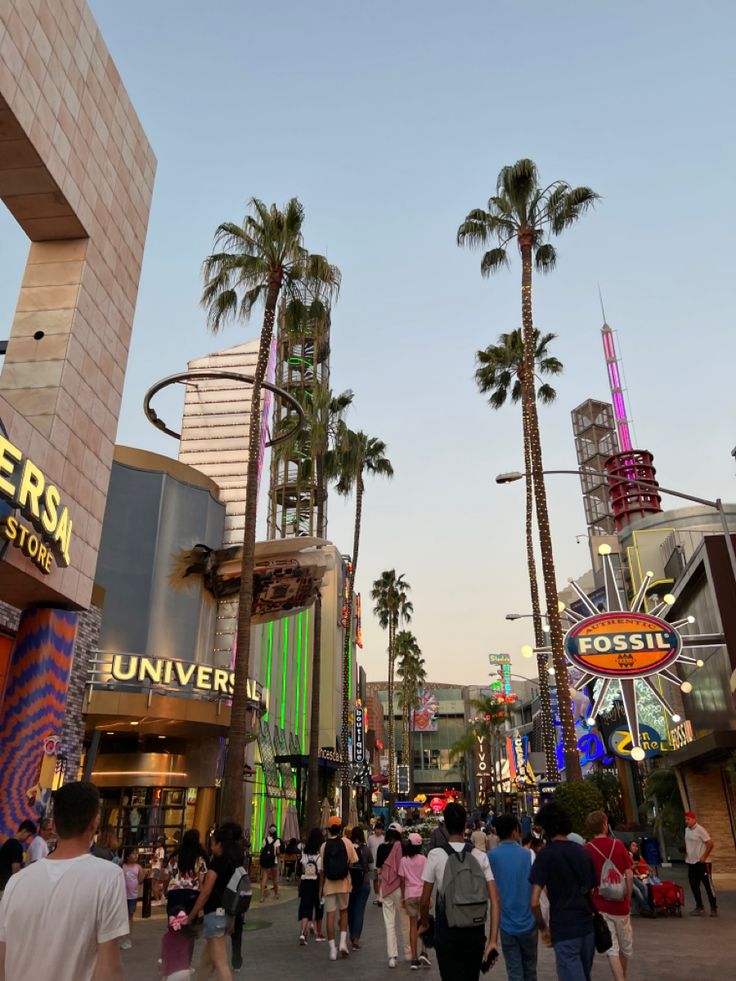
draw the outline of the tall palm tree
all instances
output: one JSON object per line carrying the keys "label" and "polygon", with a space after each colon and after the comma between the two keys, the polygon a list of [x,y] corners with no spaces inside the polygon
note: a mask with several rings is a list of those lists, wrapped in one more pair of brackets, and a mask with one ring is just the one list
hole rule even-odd
{"label": "tall palm tree", "polygon": [[[314,474],[316,487],[317,537],[325,540],[327,532],[327,513],[326,506],[329,481],[335,477],[335,444],[344,414],[353,401],[353,392],[347,390],[335,396],[326,385],[316,385],[313,390],[304,392],[300,400],[304,413],[304,426],[294,439],[279,445],[277,452],[291,458],[298,449],[304,467]],[[316,827],[319,823],[320,802],[319,781],[321,657],[322,612],[321,595],[315,601],[310,723],[310,749],[308,761],[306,827]],[[285,426],[291,426],[291,420],[288,416],[284,421]]]}
{"label": "tall palm tree", "polygon": [[[521,331],[517,329],[510,333],[500,334],[497,345],[491,345],[476,354],[478,366],[475,376],[480,393],[489,394],[488,403],[495,409],[501,408],[509,398],[514,405],[522,398],[523,374],[523,345]],[[545,644],[533,541],[533,490],[531,481],[526,479],[526,548],[535,641],[538,650]],[[547,655],[540,651],[537,656],[541,711],[545,723],[542,727],[547,780],[559,781],[547,669]],[[549,345],[557,336],[551,333],[541,335],[535,328],[535,371],[540,375],[559,375],[563,370],[563,365],[557,358],[549,355]],[[551,404],[556,399],[556,390],[540,378],[540,384],[535,397],[544,404]],[[522,414],[525,471],[530,473],[529,439],[525,429],[526,417]]]}
{"label": "tall palm tree", "polygon": [[411,731],[411,719],[413,710],[419,706],[419,693],[426,680],[425,662],[415,636],[409,630],[399,631],[395,639],[395,646],[397,666],[397,674],[401,681],[398,693],[398,701],[402,711],[402,762],[409,767],[410,785],[410,797],[413,793],[413,761]]}
{"label": "tall palm tree", "polygon": [[377,438],[368,436],[361,431],[352,431],[343,422],[337,434],[334,471],[338,476],[337,491],[344,496],[355,491],[355,514],[351,572],[348,576],[346,606],[346,622],[343,653],[343,691],[341,733],[341,745],[343,749],[342,798],[342,814],[347,814],[349,810],[350,786],[348,776],[347,748],[350,704],[352,697],[348,684],[353,613],[354,591],[358,564],[364,492],[364,474],[392,478],[394,473],[392,465],[386,456],[386,444]]}
{"label": "tall palm tree", "polygon": [[203,263],[204,284],[202,302],[207,311],[208,325],[215,333],[232,319],[248,320],[256,306],[264,305],[258,356],[251,398],[244,534],[236,643],[236,654],[228,749],[225,765],[221,806],[222,814],[241,823],[244,819],[243,768],[248,729],[247,681],[250,671],[252,594],[257,507],[258,450],[261,422],[260,417],[261,389],[267,366],[277,305],[282,295],[287,299],[324,297],[329,300],[338,293],[340,280],[339,270],[320,255],[309,253],[304,245],[302,231],[304,211],[297,199],[292,197],[282,209],[253,198],[242,223],[224,222],[215,231],[215,250]]}
{"label": "tall palm tree", "polygon": [[549,238],[560,234],[575,223],[599,196],[588,187],[574,187],[560,179],[543,188],[535,162],[523,158],[514,164],[505,166],[499,174],[495,195],[491,196],[486,209],[476,209],[468,213],[457,234],[457,244],[485,248],[491,242],[497,243],[485,252],[481,261],[481,275],[489,276],[508,265],[507,246],[514,240],[520,252],[522,269],[521,286],[523,361],[522,409],[529,448],[530,473],[533,484],[554,668],[559,694],[559,705],[567,780],[582,780],[570,700],[565,696],[569,685],[558,604],[556,580],[534,386],[534,332],[532,308],[532,271],[549,272],[556,266],[557,253]]}
{"label": "tall palm tree", "polygon": [[399,626],[410,622],[413,614],[413,605],[408,598],[411,587],[402,574],[397,576],[394,568],[383,572],[379,578],[374,581],[370,596],[375,603],[374,613],[378,618],[380,626],[388,632],[388,719],[389,795],[396,791],[395,772],[395,735],[394,700],[395,640]]}

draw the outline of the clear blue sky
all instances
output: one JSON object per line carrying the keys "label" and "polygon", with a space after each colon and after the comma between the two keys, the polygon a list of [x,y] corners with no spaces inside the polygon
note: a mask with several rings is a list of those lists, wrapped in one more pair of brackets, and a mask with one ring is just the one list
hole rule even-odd
{"label": "clear blue sky", "polygon": [[[332,387],[356,390],[352,424],[385,439],[397,474],[392,484],[368,486],[359,584],[364,594],[384,567],[405,572],[414,589],[415,630],[435,681],[483,682],[489,650],[515,652],[531,638],[526,623],[506,624],[506,611],[527,612],[522,486],[496,487],[494,474],[521,466],[519,412],[491,412],[473,387],[474,352],[519,323],[519,264],[490,281],[480,279],[478,255],[455,247],[455,228],[470,208],[485,204],[501,166],[525,155],[536,159],[544,179],[587,183],[604,196],[599,208],[559,241],[560,267],[535,287],[535,323],[560,335],[554,350],[566,365],[557,405],[542,414],[546,465],[574,464],[569,411],[587,396],[607,397],[596,284],[602,286],[609,322],[619,330],[639,444],[653,450],[662,482],[696,493],[734,499],[733,272],[735,139],[732,115],[734,10],[729,2],[574,3],[408,0],[202,3],[189,0],[93,0],[92,8],[157,155],[159,165],[118,441],[174,454],[176,448],[145,423],[140,404],[147,386],[195,356],[255,335],[259,325],[230,327],[217,341],[207,334],[199,302],[200,266],[218,221],[239,219],[250,195],[280,202],[296,194],[307,208],[306,243],[342,267],[344,288],[333,319]],[[574,540],[585,528],[578,483],[572,478],[552,478],[550,500],[560,582],[588,568],[586,547]],[[22,238],[6,216],[0,228],[0,300],[6,324],[11,318],[23,262]],[[383,639],[365,601],[365,662],[371,679],[385,675]],[[341,549],[350,549],[352,513],[338,502],[330,507],[330,534]]]}

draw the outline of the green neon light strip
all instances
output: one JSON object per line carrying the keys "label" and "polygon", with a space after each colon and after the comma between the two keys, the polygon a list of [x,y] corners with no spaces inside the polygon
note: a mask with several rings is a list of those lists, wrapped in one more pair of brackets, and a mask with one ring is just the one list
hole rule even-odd
{"label": "green neon light strip", "polygon": [[305,614],[304,653],[304,670],[302,696],[302,755],[306,755],[306,740],[307,728],[306,724],[307,700],[308,667],[309,627],[309,609]]}
{"label": "green neon light strip", "polygon": [[300,697],[301,673],[302,642],[303,628],[303,613],[299,613],[297,620],[297,630],[296,634],[297,654],[296,679],[295,708],[294,712],[295,724],[295,734],[298,738],[299,732],[299,719]]}
{"label": "green neon light strip", "polygon": [[[270,700],[271,674],[272,670],[273,638],[273,621],[270,621],[268,625],[268,655],[266,677],[266,689],[269,693],[269,702]],[[269,717],[269,712],[264,713],[264,720],[268,721]]]}
{"label": "green neon light strip", "polygon": [[351,701],[353,697],[352,676],[352,662],[353,650],[352,637],[349,637],[348,644],[348,695]]}
{"label": "green neon light strip", "polygon": [[283,627],[283,653],[282,668],[281,691],[281,701],[280,726],[283,731],[285,727],[286,691],[286,685],[288,658],[289,650],[288,646],[289,636],[289,619],[288,617],[282,621]]}
{"label": "green neon light strip", "polygon": [[280,797],[277,803],[277,815],[276,822],[279,833],[281,833],[282,829],[282,806],[283,802]]}

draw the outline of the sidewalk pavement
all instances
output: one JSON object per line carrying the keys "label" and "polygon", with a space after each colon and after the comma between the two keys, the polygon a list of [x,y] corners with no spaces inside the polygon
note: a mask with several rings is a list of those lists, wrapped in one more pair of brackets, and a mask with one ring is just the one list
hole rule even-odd
{"label": "sidewalk pavement", "polygon": [[[420,972],[410,972],[408,964],[400,962],[396,971],[388,970],[381,910],[368,901],[362,951],[351,954],[349,961],[329,962],[327,943],[316,944],[312,941],[303,949],[298,943],[296,888],[287,884],[282,886],[278,903],[270,898],[262,905],[256,900],[247,917],[243,945],[244,967],[233,975],[234,981],[245,977],[254,981],[324,981],[332,977],[357,981],[396,981],[400,978],[416,977],[418,981],[440,981],[436,965]],[[627,980],[706,981],[734,976],[732,939],[736,920],[736,887],[727,891],[721,881],[719,892],[720,917],[689,917],[693,903],[688,893],[682,918],[634,919],[634,954]],[[133,948],[122,953],[128,981],[155,981],[159,978],[157,962],[161,936],[165,928],[165,916],[162,908],[155,908],[149,920],[136,920],[132,936]],[[538,981],[555,981],[554,958],[550,950],[540,946]],[[612,977],[605,955],[596,955],[592,981],[609,981]],[[486,977],[489,981],[507,981],[502,959]],[[194,962],[196,966],[203,943],[198,940]],[[678,869],[672,877],[683,881]]]}

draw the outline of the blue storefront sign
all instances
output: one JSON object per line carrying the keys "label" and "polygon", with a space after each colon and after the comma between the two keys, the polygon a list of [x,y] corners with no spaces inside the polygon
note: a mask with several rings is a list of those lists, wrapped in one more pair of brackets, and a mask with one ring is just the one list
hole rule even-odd
{"label": "blue storefront sign", "polygon": [[[613,729],[608,735],[607,740],[610,751],[616,756],[622,759],[631,760],[631,751],[633,744],[631,733],[627,725],[622,724]],[[661,755],[662,749],[662,740],[660,734],[651,726],[639,722],[640,746],[644,753],[644,758],[651,758]]]}

